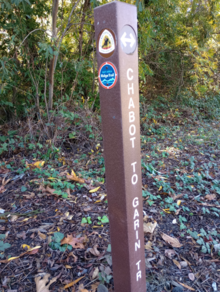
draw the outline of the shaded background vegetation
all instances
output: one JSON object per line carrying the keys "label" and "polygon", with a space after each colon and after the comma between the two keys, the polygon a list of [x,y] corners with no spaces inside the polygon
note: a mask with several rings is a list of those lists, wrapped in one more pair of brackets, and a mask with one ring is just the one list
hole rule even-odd
{"label": "shaded background vegetation", "polygon": [[[19,0],[1,0],[0,25],[0,123],[25,121],[29,119],[42,122],[45,132],[44,139],[52,138],[56,135],[58,127],[64,120],[68,123],[77,122],[79,112],[86,117],[94,113],[99,114],[99,100],[96,57],[96,45],[94,35],[94,27],[93,8],[106,3],[109,1],[85,0],[70,1],[62,0],[45,1]],[[220,12],[220,0],[150,0],[138,1],[127,0],[126,2],[138,6],[139,72],[141,101],[143,106],[148,104],[158,96],[169,102],[171,100],[184,102],[191,107],[201,107],[204,111],[204,104],[211,118],[218,118],[219,96],[219,76]]]}

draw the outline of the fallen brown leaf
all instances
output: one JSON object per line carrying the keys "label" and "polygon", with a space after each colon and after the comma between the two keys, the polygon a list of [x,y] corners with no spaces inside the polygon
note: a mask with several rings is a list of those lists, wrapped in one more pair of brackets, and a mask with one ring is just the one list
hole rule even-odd
{"label": "fallen brown leaf", "polygon": [[36,248],[34,249],[30,250],[26,253],[28,254],[31,255],[38,253],[39,249],[40,248]]}
{"label": "fallen brown leaf", "polygon": [[187,262],[187,264],[191,266],[191,263],[183,257],[181,256],[182,259],[186,262]]}
{"label": "fallen brown leaf", "polygon": [[68,197],[71,197],[70,188],[68,188],[67,187],[66,192],[68,195]]}
{"label": "fallen brown leaf", "polygon": [[195,291],[195,289],[191,287],[186,284],[184,284],[180,282],[177,282],[180,284],[184,287],[192,291]]}
{"label": "fallen brown leaf", "polygon": [[[55,277],[50,280],[50,282],[49,279],[50,275],[50,274],[47,273],[47,274],[44,273],[42,280],[40,276],[36,276],[35,278],[36,288],[36,292],[49,292],[49,287],[52,283],[56,281],[58,279]],[[49,282],[48,284],[48,280]]]}
{"label": "fallen brown leaf", "polygon": [[5,192],[7,190],[3,187],[5,186],[0,186],[0,194]]}
{"label": "fallen brown leaf", "polygon": [[177,260],[173,259],[174,264],[181,270],[181,265]]}
{"label": "fallen brown leaf", "polygon": [[68,265],[66,265],[64,266],[68,269],[72,269],[72,266]]}
{"label": "fallen brown leaf", "polygon": [[215,200],[216,199],[216,195],[214,194],[208,194],[210,195],[206,195],[205,198],[205,199],[210,200],[208,201]]}
{"label": "fallen brown leaf", "polygon": [[66,176],[68,173],[68,171],[66,170],[64,171],[63,171],[58,175],[60,176],[63,177],[61,176]]}
{"label": "fallen brown leaf", "polygon": [[164,266],[162,265],[164,265],[165,257],[162,255],[160,255],[160,258],[157,264],[158,265]]}
{"label": "fallen brown leaf", "polygon": [[85,247],[83,243],[85,239],[85,237],[75,238],[71,235],[67,235],[67,237],[66,237],[61,241],[61,245],[66,244],[70,244],[73,248],[77,248],[84,249]]}
{"label": "fallen brown leaf", "polygon": [[90,292],[86,289],[84,289],[84,284],[80,284],[78,288],[78,292]]}
{"label": "fallen brown leaf", "polygon": [[91,292],[96,292],[98,287],[100,283],[98,282],[96,283],[95,283],[91,285],[91,290],[92,288]]}
{"label": "fallen brown leaf", "polygon": [[90,252],[91,253],[96,256],[99,256],[100,254],[100,253],[97,248],[98,247],[97,243],[95,246],[94,244],[94,247],[89,250]]}
{"label": "fallen brown leaf", "polygon": [[5,186],[11,179],[6,180],[5,176],[2,181],[2,185]]}
{"label": "fallen brown leaf", "polygon": [[42,246],[36,246],[36,247],[29,249],[25,252],[21,254],[18,256],[9,258],[9,259],[4,260],[0,260],[0,263],[7,263],[11,261],[19,258],[27,254],[31,255],[32,254],[36,254],[39,250],[41,247]]}
{"label": "fallen brown leaf", "polygon": [[83,184],[85,182],[84,179],[78,177],[73,175],[74,174],[68,175],[67,173],[66,178],[69,179]]}
{"label": "fallen brown leaf", "polygon": [[29,194],[25,194],[23,195],[26,199],[30,199],[34,198],[35,194],[33,192]]}
{"label": "fallen brown leaf", "polygon": [[81,279],[85,277],[86,276],[83,276],[75,280],[64,286],[64,289],[66,289],[73,286],[74,285],[80,281]]}
{"label": "fallen brown leaf", "polygon": [[172,196],[173,200],[175,200],[182,197],[184,194],[177,194],[179,195],[174,195]]}
{"label": "fallen brown leaf", "polygon": [[93,272],[92,275],[92,279],[94,279],[98,277],[99,275],[99,269],[100,268],[96,267]]}
{"label": "fallen brown leaf", "polygon": [[176,253],[174,250],[170,249],[166,249],[165,252],[165,256],[171,259],[172,259],[172,258]]}
{"label": "fallen brown leaf", "polygon": [[67,212],[66,211],[65,216],[64,218],[68,220],[72,220],[73,216],[72,214],[71,216],[69,212]]}
{"label": "fallen brown leaf", "polygon": [[92,234],[98,235],[99,233],[95,231],[92,232],[92,233],[87,236],[89,236],[94,235]]}
{"label": "fallen brown leaf", "polygon": [[44,186],[42,185],[41,184],[37,190],[39,191],[46,192],[46,190]]}
{"label": "fallen brown leaf", "polygon": [[145,246],[144,245],[145,249],[150,250],[152,249],[152,242],[150,241],[149,240]]}
{"label": "fallen brown leaf", "polygon": [[40,161],[34,162],[30,164],[27,163],[27,160],[26,162],[26,167],[29,168],[30,166],[31,169],[38,168],[39,168],[39,169],[43,167],[45,163],[45,161]]}
{"label": "fallen brown leaf", "polygon": [[220,208],[220,206],[218,206],[214,204],[202,203],[198,203],[198,205],[208,206],[211,207]]}
{"label": "fallen brown leaf", "polygon": [[182,246],[182,244],[180,244],[179,240],[175,238],[171,237],[164,233],[162,233],[161,236],[163,239],[165,241],[174,247],[178,248]]}
{"label": "fallen brown leaf", "polygon": [[85,210],[83,211],[87,212],[93,209],[92,208],[92,207],[89,206],[83,209]]}
{"label": "fallen brown leaf", "polygon": [[146,223],[144,222],[143,226],[144,230],[144,233],[153,233],[157,225],[157,224],[156,220],[153,224],[152,222]]}
{"label": "fallen brown leaf", "polygon": [[53,189],[48,186],[46,188],[46,192],[47,192],[53,195],[55,194],[55,189]]}
{"label": "fallen brown leaf", "polygon": [[23,232],[16,234],[16,237],[21,238],[24,240],[25,240],[26,236],[26,235],[25,231],[21,231]]}
{"label": "fallen brown leaf", "polygon": [[0,169],[0,174],[4,174],[9,172],[10,170],[9,169],[1,168]]}
{"label": "fallen brown leaf", "polygon": [[177,209],[177,211],[175,213],[175,215],[179,215],[179,214],[181,210],[181,208]]}
{"label": "fallen brown leaf", "polygon": [[47,243],[50,244],[52,241],[52,236],[50,234],[47,239]]}
{"label": "fallen brown leaf", "polygon": [[74,259],[74,263],[76,263],[78,258],[76,255],[75,256],[73,252],[70,252],[68,256],[68,259],[71,255]]}
{"label": "fallen brown leaf", "polygon": [[47,236],[39,231],[38,230],[38,234],[41,239],[45,240]]}

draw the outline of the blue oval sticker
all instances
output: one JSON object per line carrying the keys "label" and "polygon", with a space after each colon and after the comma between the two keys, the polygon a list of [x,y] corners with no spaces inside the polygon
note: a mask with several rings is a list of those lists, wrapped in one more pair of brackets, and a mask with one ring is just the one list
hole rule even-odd
{"label": "blue oval sticker", "polygon": [[99,70],[98,76],[99,80],[100,83],[102,87],[106,89],[110,89],[114,87],[117,81],[117,77],[118,77],[117,71],[115,65],[110,62],[106,62],[102,64]]}

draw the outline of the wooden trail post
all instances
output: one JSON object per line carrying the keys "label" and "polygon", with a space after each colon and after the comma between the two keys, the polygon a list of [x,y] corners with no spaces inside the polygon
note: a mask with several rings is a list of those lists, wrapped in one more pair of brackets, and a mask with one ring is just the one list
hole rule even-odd
{"label": "wooden trail post", "polygon": [[138,68],[137,29],[137,11],[136,6],[120,2],[112,2],[94,9],[95,19],[95,27],[97,48],[98,74],[100,92],[102,125],[104,144],[104,152],[106,172],[109,216],[113,266],[114,284],[116,292],[142,292],[146,291],[144,244],[142,198],[142,190],[140,144],[139,101]]}

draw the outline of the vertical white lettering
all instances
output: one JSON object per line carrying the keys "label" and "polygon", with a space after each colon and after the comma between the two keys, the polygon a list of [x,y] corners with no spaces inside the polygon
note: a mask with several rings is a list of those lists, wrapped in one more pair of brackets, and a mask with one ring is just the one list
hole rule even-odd
{"label": "vertical white lettering", "polygon": [[134,89],[133,82],[131,86],[130,87],[128,83],[128,93],[130,96],[130,90],[132,95],[133,93],[134,95]]}
{"label": "vertical white lettering", "polygon": [[129,133],[131,136],[135,135],[136,131],[136,126],[132,124],[133,125],[130,125],[129,129]]}
{"label": "vertical white lettering", "polygon": [[136,217],[139,217],[139,214],[137,209],[135,209],[134,216],[133,220],[134,219],[135,221]]}
{"label": "vertical white lettering", "polygon": [[135,172],[135,164],[137,164],[137,162],[134,162],[130,164],[133,166],[133,172]]}
{"label": "vertical white lettering", "polygon": [[136,281],[140,280],[138,279],[140,278],[141,280],[141,271],[138,271],[136,274]]}
{"label": "vertical white lettering", "polygon": [[139,260],[136,264],[139,271],[140,267],[140,264],[141,260]]}
{"label": "vertical white lettering", "polygon": [[135,242],[135,251],[137,251],[137,248],[140,248],[140,240],[137,241],[139,242]]}
{"label": "vertical white lettering", "polygon": [[131,123],[135,121],[135,116],[133,111],[130,111],[129,114],[129,122]]}
{"label": "vertical white lettering", "polygon": [[131,76],[129,76],[129,72],[133,73],[133,71],[130,67],[127,71],[127,79],[129,80],[133,80],[133,75]]}
{"label": "vertical white lettering", "polygon": [[131,179],[132,184],[134,185],[138,182],[138,178],[137,174],[134,174]]}
{"label": "vertical white lettering", "polygon": [[131,140],[129,141],[132,141],[132,148],[134,148],[134,141],[136,138],[137,137],[133,137],[129,139]]}
{"label": "vertical white lettering", "polygon": [[138,219],[134,221],[134,230],[136,230],[136,227],[139,228],[139,219]]}
{"label": "vertical white lettering", "polygon": [[136,196],[133,200],[132,204],[135,209],[139,204],[138,196],[137,198]]}
{"label": "vertical white lettering", "polygon": [[132,107],[135,108],[134,103],[132,97],[130,97],[129,104],[128,110],[129,109]]}
{"label": "vertical white lettering", "polygon": [[139,237],[138,230],[136,232],[136,239],[137,241]]}

